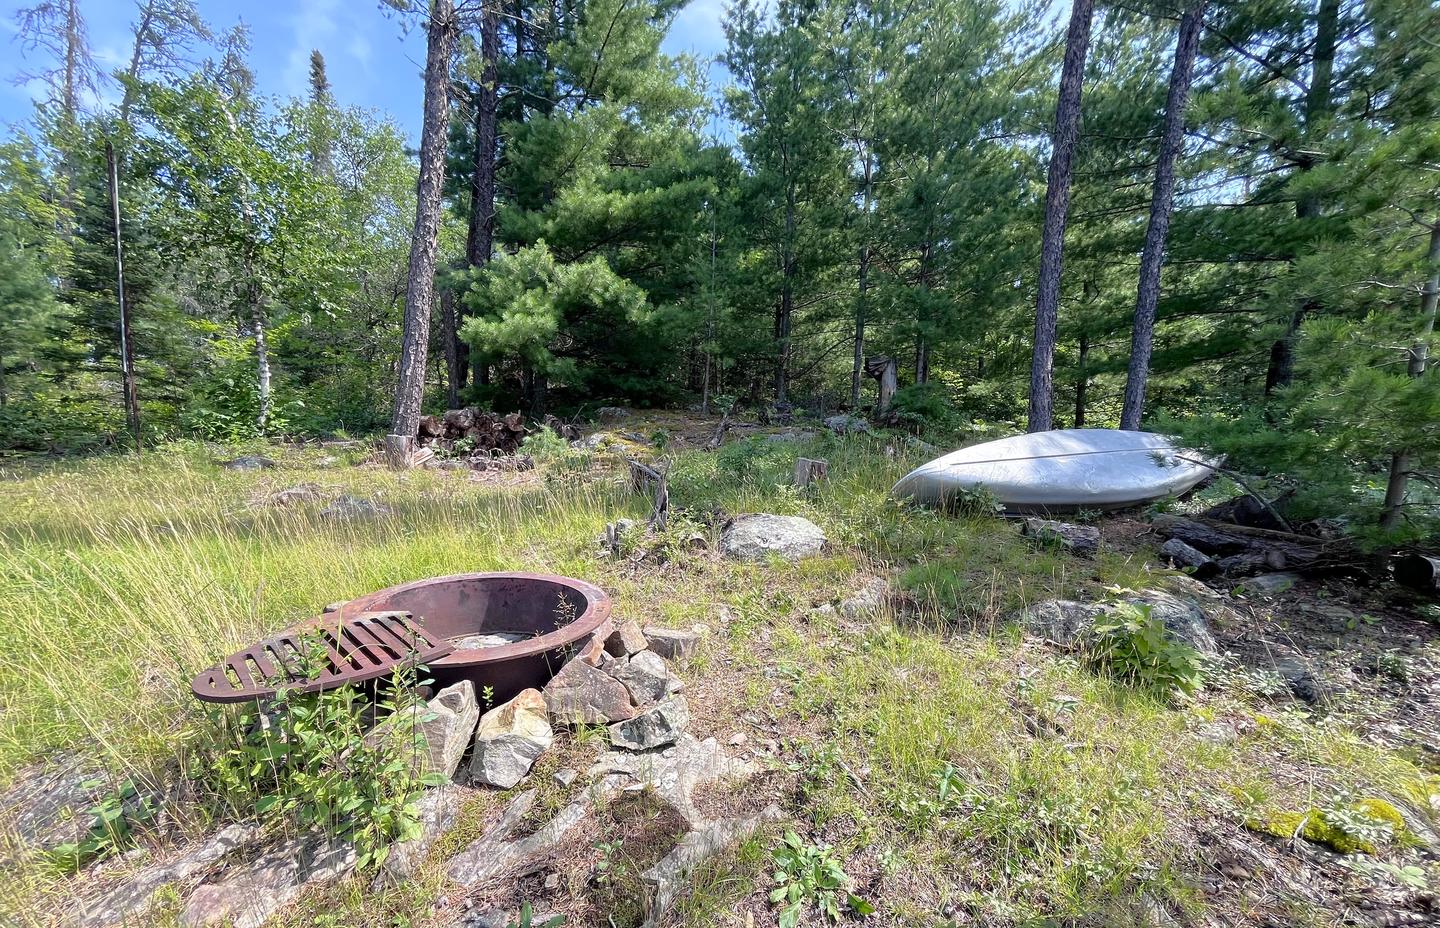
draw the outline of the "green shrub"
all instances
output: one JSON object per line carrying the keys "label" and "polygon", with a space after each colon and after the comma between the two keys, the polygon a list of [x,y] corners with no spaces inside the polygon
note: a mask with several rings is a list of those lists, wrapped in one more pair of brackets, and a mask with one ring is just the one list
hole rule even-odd
{"label": "green shrub", "polygon": [[892,402],[892,408],[899,423],[917,434],[952,433],[964,427],[965,417],[954,404],[947,390],[941,385],[933,383],[907,385],[897,391]]}
{"label": "green shrub", "polygon": [[1174,637],[1148,605],[1118,603],[1102,615],[1091,628],[1086,645],[1088,655],[1092,661],[1118,679],[1162,692],[1180,691],[1191,695],[1203,685],[1204,663],[1202,655],[1192,647]]}
{"label": "green shrub", "polygon": [[560,462],[568,458],[572,452],[568,442],[547,425],[526,435],[520,446],[520,451],[534,458],[537,463]]}
{"label": "green shrub", "polygon": [[799,925],[805,907],[812,904],[825,919],[834,923],[839,920],[843,906],[860,915],[870,915],[875,908],[851,892],[851,880],[828,845],[808,845],[794,831],[787,831],[780,845],[771,853],[776,869],[774,877],[776,886],[769,894],[771,905],[783,905],[779,920],[780,928],[794,928]]}
{"label": "green shrub", "polygon": [[371,729],[371,699],[351,685],[314,694],[281,689],[274,698],[236,710],[217,708],[209,715],[214,729],[197,756],[198,778],[209,785],[215,799],[237,815],[253,814],[262,821],[282,820],[301,830],[315,828],[347,837],[356,844],[360,867],[378,866],[387,858],[391,844],[415,835],[420,827],[413,804],[423,787],[443,783],[443,775],[420,772],[426,739],[414,723],[423,719],[423,706],[413,692],[414,670],[401,670],[388,694],[377,700],[375,715],[388,720]]}

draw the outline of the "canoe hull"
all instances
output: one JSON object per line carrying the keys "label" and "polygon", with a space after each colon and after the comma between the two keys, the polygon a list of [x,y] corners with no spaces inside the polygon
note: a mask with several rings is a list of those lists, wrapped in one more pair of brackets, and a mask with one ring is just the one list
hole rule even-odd
{"label": "canoe hull", "polygon": [[1069,429],[1026,434],[960,449],[920,466],[900,480],[892,490],[892,496],[926,505],[945,506],[982,487],[1013,513],[1033,513],[1121,509],[1183,494],[1213,474],[1217,462],[1181,448],[1166,437],[1151,433],[1096,429]]}

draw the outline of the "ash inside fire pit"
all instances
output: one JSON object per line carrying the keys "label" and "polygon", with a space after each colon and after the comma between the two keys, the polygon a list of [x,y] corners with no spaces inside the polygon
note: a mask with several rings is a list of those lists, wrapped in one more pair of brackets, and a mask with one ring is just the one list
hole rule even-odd
{"label": "ash inside fire pit", "polygon": [[429,672],[438,688],[468,678],[480,690],[489,687],[496,703],[507,700],[525,688],[542,688],[584,640],[603,627],[609,628],[610,602],[604,591],[588,583],[567,577],[524,573],[477,573],[434,578],[407,583],[352,600],[341,608],[342,617],[383,610],[406,610],[422,620],[429,631],[452,641],[456,650],[429,663]]}

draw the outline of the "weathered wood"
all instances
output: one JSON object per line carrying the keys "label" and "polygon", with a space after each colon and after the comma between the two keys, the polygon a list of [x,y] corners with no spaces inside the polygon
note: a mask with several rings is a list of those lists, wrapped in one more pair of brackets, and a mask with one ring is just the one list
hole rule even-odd
{"label": "weathered wood", "polygon": [[1396,581],[1402,585],[1431,594],[1440,593],[1440,558],[1411,553],[1396,558],[1394,562],[1394,576]]}
{"label": "weathered wood", "polygon": [[1251,546],[1251,540],[1226,531],[1221,531],[1193,520],[1166,514],[1155,516],[1152,523],[1156,531],[1168,538],[1178,538],[1194,548],[1211,555],[1231,555],[1248,551]]}
{"label": "weathered wood", "polygon": [[1214,559],[1178,538],[1171,538],[1160,547],[1160,555],[1173,567],[1187,569],[1195,578],[1204,579],[1214,575],[1220,571],[1221,567]]}
{"label": "weathered wood", "polygon": [[384,443],[384,453],[387,464],[394,469],[408,469],[411,465],[411,460],[415,450],[415,437],[407,435],[390,434],[385,436]]}
{"label": "weathered wood", "polygon": [[648,487],[653,485],[654,491],[652,510],[648,523],[655,532],[663,531],[668,523],[669,506],[668,479],[664,471],[652,468],[634,459],[626,459],[630,469],[630,489],[632,493],[645,493]]}
{"label": "weathered wood", "polygon": [[874,413],[875,420],[884,421],[889,417],[894,396],[898,389],[897,362],[891,357],[875,357],[867,360],[865,367],[868,375],[878,381],[878,395]]}
{"label": "weathered wood", "polygon": [[803,488],[825,480],[828,475],[828,462],[821,459],[812,459],[801,457],[796,462],[794,473],[794,486]]}

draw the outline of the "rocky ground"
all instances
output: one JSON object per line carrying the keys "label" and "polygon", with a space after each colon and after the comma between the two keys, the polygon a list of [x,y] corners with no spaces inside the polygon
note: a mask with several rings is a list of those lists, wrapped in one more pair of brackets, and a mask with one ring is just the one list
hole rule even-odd
{"label": "rocky ground", "polygon": [[[680,532],[650,533],[639,519],[611,526],[596,555],[635,603],[680,584],[723,585],[706,609],[642,621],[664,605],[636,608],[584,645],[546,688],[489,708],[467,683],[434,695],[424,721],[430,766],[449,780],[422,795],[423,833],[396,849],[380,870],[356,871],[356,851],[344,838],[271,832],[245,822],[196,823],[180,780],[141,785],[123,802],[146,810],[151,839],[47,887],[35,924],[512,926],[559,916],[569,925],[774,925],[783,909],[769,898],[780,835],[792,828],[808,854],[833,854],[846,887],[878,910],[840,904],[839,918],[887,925],[1034,924],[1037,911],[1070,925],[1395,925],[1440,923],[1436,776],[1440,766],[1440,635],[1424,603],[1392,590],[1278,572],[1205,582],[1160,568],[1161,538],[1134,512],[1083,525],[1001,524],[986,543],[1065,575],[1067,597],[1019,596],[1023,609],[971,605],[1012,602],[999,575],[956,607],[935,591],[946,551],[833,561],[850,543],[835,527],[783,512],[741,516],[693,511]],[[1138,694],[1094,679],[1083,654],[1088,629],[1126,603],[1142,606],[1206,658],[1206,687],[1189,698]],[[26,767],[10,780],[3,802],[12,835],[7,863],[82,835],[92,806],[114,786],[80,751]],[[577,441],[602,447],[708,446],[716,421],[609,411],[605,435]],[[385,504],[308,484],[257,491],[255,507],[321,506],[332,520],[386,518]],[[1337,841],[1334,823],[1380,803],[1399,818],[1376,832],[1367,853]],[[825,426],[780,429],[741,424],[725,430],[783,445],[810,442]],[[539,481],[543,469],[455,472]],[[1108,794],[1103,780],[1135,765],[1135,782]],[[867,453],[896,456],[904,441],[878,440]],[[800,923],[827,921],[809,896]],[[1045,884],[1081,875],[1088,889]],[[1133,847],[1104,833],[1135,832]],[[975,703],[948,703],[957,686]]]}

